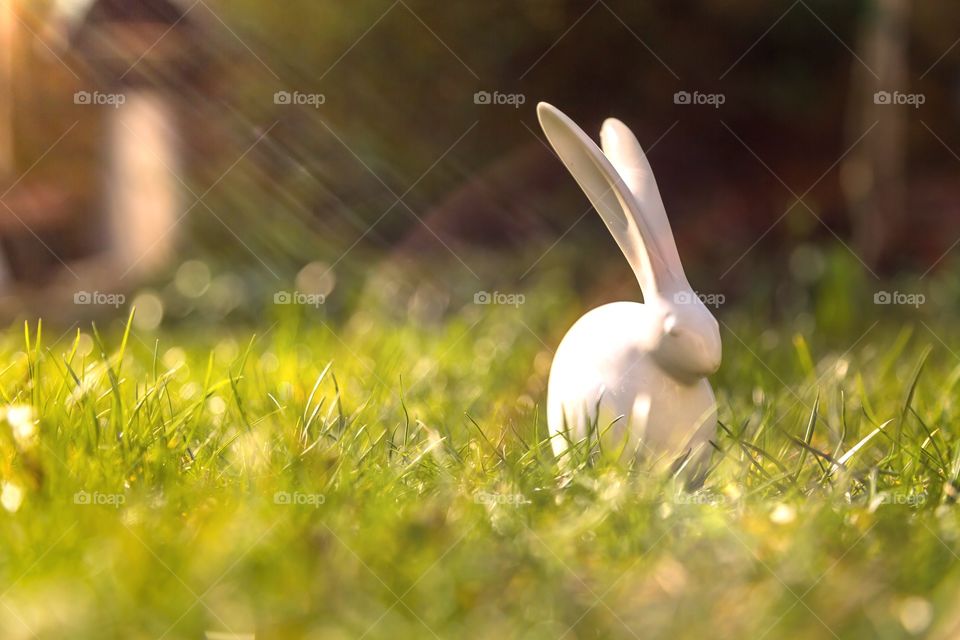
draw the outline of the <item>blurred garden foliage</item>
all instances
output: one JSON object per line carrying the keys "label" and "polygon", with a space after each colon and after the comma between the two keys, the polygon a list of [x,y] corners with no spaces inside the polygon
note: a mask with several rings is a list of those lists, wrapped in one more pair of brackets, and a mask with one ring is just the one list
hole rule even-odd
{"label": "blurred garden foliage", "polygon": [[[605,116],[616,114],[635,128],[643,145],[657,145],[651,157],[691,272],[726,271],[786,209],[789,213],[731,274],[726,286],[733,289],[754,285],[753,263],[775,262],[766,272],[780,277],[789,270],[782,248],[806,243],[834,245],[852,235],[836,169],[797,205],[781,180],[798,195],[833,165],[848,145],[845,123],[860,26],[876,3],[812,0],[791,4],[753,0],[689,2],[521,2],[443,3],[413,0],[340,3],[292,0],[282,3],[209,1],[192,8],[208,30],[190,46],[211,59],[203,85],[177,88],[190,186],[204,201],[218,216],[196,206],[187,217],[184,254],[211,259],[271,280],[289,278],[309,260],[337,263],[337,272],[367,276],[376,260],[419,235],[430,252],[416,255],[449,261],[458,277],[480,270],[468,252],[505,249],[537,259],[581,217],[587,203],[541,143],[533,107],[542,98],[562,106],[593,132]],[[910,79],[927,96],[922,116],[911,116],[908,140],[911,177],[923,192],[912,197],[911,223],[901,236],[905,251],[893,256],[892,266],[926,270],[956,236],[955,160],[942,145],[956,142],[960,61],[950,51],[960,6],[920,3],[912,7],[909,30]],[[96,162],[104,134],[98,113],[72,104],[72,92],[93,82],[69,54],[60,63],[40,41],[50,2],[27,2],[25,17],[34,33],[19,44],[16,84],[17,165],[28,168],[73,121],[78,128],[30,173],[68,189],[87,212],[75,226],[79,231],[98,215]],[[721,111],[673,104],[679,90],[720,91],[727,97]],[[598,220],[588,217],[575,232],[578,250],[610,244]],[[523,94],[521,107],[474,104],[476,91]],[[320,106],[275,104],[277,90],[324,94]],[[526,222],[505,203],[522,195]],[[473,181],[486,185],[456,198]],[[504,218],[518,226],[498,232]],[[614,265],[620,256],[605,250]],[[469,235],[457,246],[456,233]]]}

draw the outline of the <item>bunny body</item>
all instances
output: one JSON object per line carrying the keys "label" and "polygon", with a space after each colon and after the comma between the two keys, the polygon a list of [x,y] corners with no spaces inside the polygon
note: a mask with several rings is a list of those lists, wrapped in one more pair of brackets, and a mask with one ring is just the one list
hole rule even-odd
{"label": "bunny body", "polygon": [[609,118],[601,130],[602,150],[572,121],[553,106],[540,102],[537,115],[551,145],[595,207],[630,264],[643,292],[644,303],[618,302],[596,308],[579,319],[562,339],[552,363],[548,385],[547,416],[553,450],[559,456],[571,445],[588,437],[592,425],[611,447],[619,447],[623,455],[671,461],[687,454],[695,455],[694,467],[701,468],[716,428],[716,401],[707,377],[720,368],[721,346],[718,324],[686,279],[652,170],[635,137],[623,123]]}
{"label": "bunny body", "polygon": [[593,425],[610,443],[621,448],[624,456],[645,455],[672,459],[688,450],[700,450],[714,433],[716,417],[715,394],[706,379],[682,381],[666,373],[650,352],[650,346],[642,337],[642,328],[655,324],[657,319],[643,303],[615,302],[591,310],[574,324],[560,343],[552,364],[549,378],[547,416],[555,452],[559,455],[573,442],[582,440]]}

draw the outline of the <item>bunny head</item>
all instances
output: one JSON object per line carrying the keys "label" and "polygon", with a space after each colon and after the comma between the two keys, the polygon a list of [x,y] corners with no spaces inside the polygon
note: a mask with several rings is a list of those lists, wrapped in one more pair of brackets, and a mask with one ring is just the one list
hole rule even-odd
{"label": "bunny head", "polygon": [[642,290],[646,310],[642,326],[638,328],[638,338],[643,349],[650,352],[664,370],[679,379],[694,380],[713,374],[720,367],[721,345],[718,323],[686,279],[663,203],[647,158],[632,132],[619,120],[609,119],[604,122],[601,133],[603,151],[567,116],[551,105],[541,102],[538,106],[538,117],[549,142],[598,212],[633,269]]}

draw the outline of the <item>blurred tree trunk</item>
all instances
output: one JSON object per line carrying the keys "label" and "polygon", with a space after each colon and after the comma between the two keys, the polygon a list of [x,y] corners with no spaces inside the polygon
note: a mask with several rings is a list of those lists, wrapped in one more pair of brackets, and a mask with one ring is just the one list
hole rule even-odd
{"label": "blurred tree trunk", "polygon": [[13,68],[13,24],[15,19],[13,15],[13,0],[0,0],[0,180],[5,180],[11,176],[13,172]]}
{"label": "blurred tree trunk", "polygon": [[[14,38],[14,0],[0,0],[0,195],[6,191],[8,182],[13,180],[14,170],[14,139],[13,74]],[[12,278],[5,248],[0,244],[0,293],[6,292],[11,284]],[[0,216],[7,217],[8,213],[5,206],[0,205]]]}
{"label": "blurred tree trunk", "polygon": [[909,0],[867,0],[856,48],[864,64],[857,60],[853,61],[852,88],[847,117],[847,146],[851,145],[876,123],[875,127],[849,154],[842,167],[842,186],[852,220],[855,245],[860,256],[868,265],[878,266],[890,258],[904,213],[906,184],[905,175],[906,148],[905,131],[905,110],[910,106],[893,104],[884,99],[895,91],[904,92],[907,88],[907,53]]}

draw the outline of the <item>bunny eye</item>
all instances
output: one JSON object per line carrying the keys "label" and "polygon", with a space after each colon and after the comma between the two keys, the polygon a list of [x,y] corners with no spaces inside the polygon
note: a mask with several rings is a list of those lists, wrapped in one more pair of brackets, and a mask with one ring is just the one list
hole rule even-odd
{"label": "bunny eye", "polygon": [[677,320],[675,314],[669,314],[665,316],[663,323],[663,329],[666,334],[674,337],[678,335],[680,331],[677,325]]}

